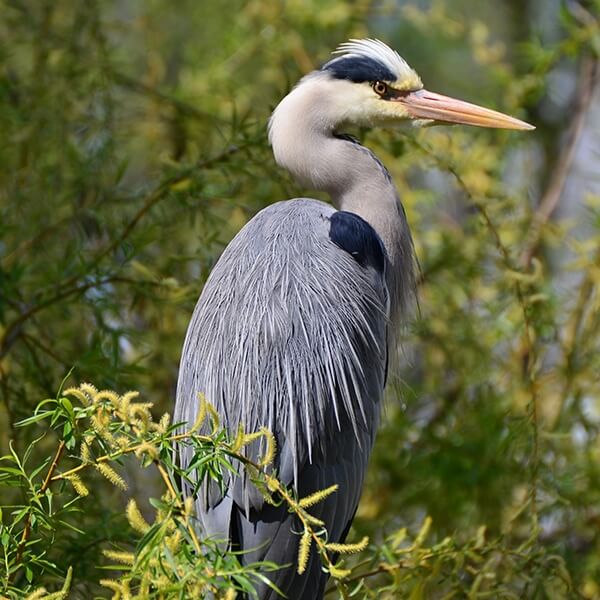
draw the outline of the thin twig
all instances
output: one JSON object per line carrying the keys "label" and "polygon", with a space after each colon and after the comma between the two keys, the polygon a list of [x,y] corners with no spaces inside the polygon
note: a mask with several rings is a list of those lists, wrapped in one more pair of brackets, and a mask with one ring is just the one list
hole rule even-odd
{"label": "thin twig", "polygon": [[[530,398],[528,409],[528,414],[532,427],[531,480],[530,500],[533,525],[532,530],[532,540],[539,534],[538,521],[537,496],[539,461],[538,391],[535,377],[534,368],[537,363],[536,349],[534,343],[534,329],[528,314],[524,292],[520,280],[514,279],[514,291],[522,314],[523,324],[523,374],[526,381]],[[452,164],[442,160],[432,151],[411,137],[409,141],[416,147],[435,160],[438,165],[452,174],[463,192],[470,202],[480,214],[492,236],[506,269],[512,271],[516,270],[509,251],[502,242],[500,235],[484,204],[477,201],[460,174]]]}
{"label": "thin twig", "polygon": [[[179,495],[173,485],[168,474],[162,465],[155,459],[154,463],[158,470],[172,499],[180,510],[184,508],[182,503]],[[196,551],[200,555],[202,551],[200,543],[198,539],[193,525],[189,522],[189,518],[186,517],[185,524]]]}
{"label": "thin twig", "polygon": [[533,217],[530,232],[520,259],[520,264],[525,268],[529,267],[532,259],[538,249],[542,234],[543,226],[549,221],[557,207],[561,198],[583,130],[585,119],[589,109],[597,81],[599,69],[598,67],[599,61],[591,56],[585,56],[582,60],[575,106],[573,111],[566,143],[552,171],[552,175],[546,191],[540,201]]}
{"label": "thin twig", "polygon": [[[522,352],[523,360],[523,374],[527,384],[530,397],[528,412],[532,427],[531,476],[531,488],[530,493],[532,524],[532,539],[536,538],[539,532],[537,495],[539,466],[539,431],[538,408],[538,388],[534,371],[537,360],[536,348],[534,342],[534,329],[529,316],[525,299],[525,295],[520,281],[517,278],[514,282],[514,290],[522,314],[523,324],[523,337],[524,347]],[[451,167],[450,171],[455,177],[466,196],[477,209],[484,219],[488,228],[492,233],[496,246],[502,255],[505,267],[510,270],[515,270],[508,250],[502,242],[499,233],[485,207],[482,203],[476,202],[471,192],[458,172]]]}
{"label": "thin twig", "polygon": [[128,223],[118,237],[96,255],[85,268],[83,272],[74,275],[59,284],[57,293],[49,299],[29,307],[23,312],[6,327],[0,340],[0,358],[4,357],[19,337],[21,327],[29,318],[43,309],[71,295],[82,292],[112,280],[113,278],[74,287],[70,287],[77,283],[85,274],[93,270],[103,259],[114,251],[124,242],[147,213],[161,200],[165,197],[172,186],[185,179],[196,169],[208,168],[245,148],[252,142],[242,145],[231,145],[215,156],[200,162],[165,180],[147,197],[143,205]]}
{"label": "thin twig", "polygon": [[125,74],[115,70],[109,69],[109,74],[117,84],[131,91],[148,96],[161,103],[169,105],[181,114],[212,123],[219,120],[225,121],[216,115],[202,111],[191,105],[185,102],[175,98]]}
{"label": "thin twig", "polygon": [[23,323],[32,317],[40,311],[70,296],[84,293],[91,289],[117,281],[121,278],[115,277],[108,277],[97,281],[91,282],[64,290],[56,294],[45,301],[35,305],[31,306],[9,324],[0,340],[0,358],[4,357],[8,352],[16,340],[20,335],[20,329]]}
{"label": "thin twig", "polygon": [[[597,284],[594,280],[595,272],[593,269],[588,269],[580,285],[577,300],[575,306],[565,327],[562,340],[563,362],[563,366],[565,369],[565,377],[561,392],[559,399],[562,407],[571,393],[575,377],[574,369],[576,351],[581,350],[579,342],[580,340],[580,331],[586,315],[588,306],[593,294],[595,288]],[[594,265],[600,267],[600,248],[596,253],[593,262]],[[555,425],[558,425],[558,419]]]}
{"label": "thin twig", "polygon": [[[54,471],[55,471],[61,458],[65,448],[65,442],[61,440],[58,447],[51,464],[47,472],[41,487],[38,492],[38,495],[41,496],[46,492],[53,478]],[[21,563],[23,556],[24,550],[31,533],[31,512],[28,512],[25,521],[23,533],[17,549],[15,562],[17,565]],[[13,577],[16,572],[16,570],[14,570]]]}

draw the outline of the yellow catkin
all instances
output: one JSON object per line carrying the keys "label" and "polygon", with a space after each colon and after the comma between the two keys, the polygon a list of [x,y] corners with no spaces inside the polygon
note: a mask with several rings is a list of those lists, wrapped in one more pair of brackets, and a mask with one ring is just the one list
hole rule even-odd
{"label": "yellow catkin", "polygon": [[142,534],[146,533],[150,527],[142,515],[136,502],[132,497],[127,504],[126,513],[127,518],[132,528]]}
{"label": "yellow catkin", "polygon": [[114,485],[125,491],[128,487],[127,484],[119,474],[111,467],[105,463],[97,463],[93,466],[109,481]]}
{"label": "yellow catkin", "polygon": [[235,600],[237,595],[237,591],[233,588],[229,588],[226,592],[224,598],[224,600]]}
{"label": "yellow catkin", "polygon": [[112,590],[113,591],[120,596],[121,595],[122,587],[118,582],[113,580],[107,579],[101,579],[99,582],[100,585],[107,588]]}
{"label": "yellow catkin", "polygon": [[147,570],[143,573],[140,585],[138,597],[142,599],[146,598],[150,594],[150,590],[152,582],[152,578],[149,571]]}
{"label": "yellow catkin", "polygon": [[330,566],[329,568],[329,572],[333,577],[337,579],[341,579],[346,577],[351,574],[351,570],[339,568],[340,567]]}
{"label": "yellow catkin", "polygon": [[143,454],[147,454],[153,460],[157,460],[159,457],[159,450],[154,446],[148,442],[144,442],[138,446],[139,447],[135,450],[135,454],[139,459]]}
{"label": "yellow catkin", "polygon": [[27,596],[26,595],[25,600],[39,600],[46,597],[47,593],[47,590],[43,587],[41,587],[36,590]]}
{"label": "yellow catkin", "polygon": [[249,434],[245,434],[243,438],[243,445],[247,445],[260,438],[264,435],[261,430],[258,432],[251,433]]}
{"label": "yellow catkin", "polygon": [[130,442],[128,438],[126,436],[122,435],[117,437],[115,441],[117,446],[122,450],[126,450],[129,446]]}
{"label": "yellow catkin", "polygon": [[243,426],[240,424],[237,431],[236,436],[233,441],[231,447],[232,452],[236,453],[240,451],[245,442],[245,435]]}
{"label": "yellow catkin", "polygon": [[84,406],[88,406],[90,404],[90,400],[89,396],[84,393],[84,392],[77,388],[69,388],[63,391],[63,395],[67,396],[71,396],[77,398]]}
{"label": "yellow catkin", "polygon": [[79,388],[84,394],[86,394],[93,402],[93,400],[98,392],[97,388],[91,384],[87,383],[82,383]]}
{"label": "yellow catkin", "polygon": [[129,403],[130,402],[136,398],[140,396],[138,391],[130,390],[124,394],[120,397],[121,402],[125,401]]}
{"label": "yellow catkin", "polygon": [[[265,438],[266,442],[266,447],[264,455],[258,461],[259,466],[263,467],[269,465],[273,460],[276,450],[276,441],[274,436],[268,428],[262,427],[259,431],[249,434],[243,434],[240,428],[232,449],[236,452],[243,446],[245,446],[261,438]],[[239,437],[242,433],[242,440],[240,445],[239,441]]]}
{"label": "yellow catkin", "polygon": [[180,545],[182,540],[182,534],[178,529],[173,535],[169,536],[165,539],[165,543],[169,550],[174,553],[178,549]]}
{"label": "yellow catkin", "polygon": [[110,444],[114,446],[116,442],[111,432],[109,431],[107,426],[110,421],[105,415],[99,413],[94,415],[90,419],[90,423],[97,434]]}
{"label": "yellow catkin", "polygon": [[130,412],[132,418],[138,418],[142,420],[146,425],[152,419],[149,411],[152,406],[152,403],[135,403],[131,405]]}
{"label": "yellow catkin", "polygon": [[121,551],[107,550],[103,550],[103,554],[108,558],[127,565],[133,565],[135,557],[133,553]]}
{"label": "yellow catkin", "polygon": [[335,484],[325,489],[318,491],[299,500],[299,505],[303,508],[307,508],[316,504],[320,502],[335,492],[336,492],[339,486]]}
{"label": "yellow catkin", "polygon": [[170,417],[169,413],[164,413],[159,421],[157,429],[159,433],[165,433],[167,430],[170,424]]}
{"label": "yellow catkin", "polygon": [[216,410],[212,404],[206,402],[206,407],[211,419],[213,425],[211,434],[214,435],[217,433],[220,427],[220,419],[218,414]]}
{"label": "yellow catkin", "polygon": [[91,457],[90,448],[88,444],[86,439],[85,438],[81,444],[80,452],[80,456],[83,463],[88,463],[92,461]]}
{"label": "yellow catkin", "polygon": [[297,573],[300,575],[304,573],[308,564],[309,557],[311,545],[311,534],[309,530],[305,530],[300,541],[298,553]]}
{"label": "yellow catkin", "polygon": [[89,491],[81,479],[77,474],[72,474],[64,478],[69,481],[73,487],[76,493],[81,497],[85,497],[89,495]]}
{"label": "yellow catkin", "polygon": [[199,408],[198,413],[196,417],[195,421],[191,428],[189,429],[188,433],[193,433],[199,430],[202,426],[206,418],[207,410],[207,404],[205,396],[200,393],[198,394]]}
{"label": "yellow catkin", "polygon": [[149,410],[152,406],[152,403],[136,403],[131,405],[129,412],[130,418],[134,425],[136,425],[143,433],[147,432],[152,422],[152,417]]}
{"label": "yellow catkin", "polygon": [[130,399],[126,395],[120,398],[119,407],[119,413],[121,417],[125,423],[129,423],[131,418],[130,403]]}
{"label": "yellow catkin", "polygon": [[123,580],[121,594],[122,592],[122,600],[131,600],[130,581],[131,580]]}
{"label": "yellow catkin", "polygon": [[275,438],[271,431],[264,426],[259,432],[265,437],[267,446],[264,453],[263,457],[259,460],[259,465],[263,467],[271,464],[274,458],[276,451],[277,446]]}
{"label": "yellow catkin", "polygon": [[343,554],[349,554],[354,553],[361,552],[367,548],[369,542],[369,538],[365,536],[360,542],[351,544],[347,543],[328,543],[326,546],[327,549],[333,552]]}
{"label": "yellow catkin", "polygon": [[95,395],[93,399],[94,403],[97,403],[106,400],[110,402],[113,406],[113,407],[118,408],[119,404],[119,396],[114,391],[108,390],[102,390]]}
{"label": "yellow catkin", "polygon": [[314,526],[321,527],[325,525],[325,522],[313,516],[308,513],[304,513],[304,517],[307,522]]}
{"label": "yellow catkin", "polygon": [[194,514],[194,499],[189,496],[185,498],[183,505],[183,513],[185,518],[188,519]]}

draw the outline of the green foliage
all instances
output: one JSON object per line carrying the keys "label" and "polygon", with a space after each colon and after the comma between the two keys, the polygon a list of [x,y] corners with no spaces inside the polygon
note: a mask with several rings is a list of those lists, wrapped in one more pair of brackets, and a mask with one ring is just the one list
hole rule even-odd
{"label": "green foliage", "polygon": [[[203,282],[225,244],[256,211],[274,201],[306,194],[274,166],[264,132],[271,107],[301,75],[319,64],[339,42],[351,37],[381,37],[399,50],[431,89],[494,107],[535,123],[537,131],[526,134],[456,128],[359,133],[392,172],[409,218],[421,267],[420,307],[405,338],[406,349],[388,405],[351,539],[372,539],[366,550],[329,565],[326,540],[309,517],[311,499],[294,499],[258,464],[253,477],[299,514],[302,552],[320,552],[327,567],[340,577],[332,585],[331,596],[435,598],[600,598],[599,472],[600,201],[592,192],[598,157],[592,152],[575,152],[593,125],[600,39],[598,0],[568,1],[557,11],[549,0],[392,2],[305,0],[276,3],[253,0],[222,2],[3,0],[0,5],[0,291],[0,485],[3,594],[36,597],[135,595],[149,581],[167,597],[210,584],[220,593],[246,588],[274,566],[260,565],[238,571],[239,559],[203,542],[199,554],[188,524],[193,517],[171,478],[172,425],[124,410],[104,423],[92,405],[55,389],[69,370],[73,382],[92,381],[102,389],[139,389],[160,413],[170,412],[179,354],[187,323]],[[219,431],[198,439],[198,465],[205,476],[218,478],[246,438]],[[113,405],[109,395],[98,406]]]}
{"label": "green foliage", "polygon": [[[266,574],[280,566],[265,562],[241,566],[237,554],[222,549],[218,543],[197,537],[192,498],[184,496],[177,488],[177,481],[186,480],[199,485],[207,476],[222,484],[224,468],[235,473],[233,462],[242,462],[270,502],[276,502],[269,490],[288,503],[328,560],[323,532],[314,530],[315,523],[320,529],[323,524],[309,515],[305,508],[323,499],[328,493],[298,501],[272,476],[264,472],[274,455],[272,434],[262,432],[268,441],[265,456],[258,464],[248,461],[240,452],[244,445],[256,439],[256,435],[239,432],[231,442],[220,428],[215,413],[203,400],[198,420],[191,430],[181,433],[170,424],[168,413],[156,422],[150,413],[151,403],[136,402],[136,391],[121,396],[109,391],[98,391],[88,383],[80,387],[67,389],[54,400],[44,400],[37,406],[33,416],[16,424],[23,427],[46,421],[58,436],[55,454],[37,466],[28,464],[37,447],[49,432],[34,440],[21,457],[12,450],[0,462],[0,484],[4,489],[15,488],[22,490],[23,501],[4,507],[9,512],[0,530],[3,546],[1,589],[8,597],[63,598],[78,581],[72,582],[73,569],[69,566],[61,592],[49,593],[38,584],[61,576],[61,569],[52,549],[66,536],[85,535],[79,527],[79,515],[90,494],[90,473],[95,472],[124,493],[129,486],[118,470],[125,456],[136,457],[140,468],[154,466],[161,478],[164,492],[160,498],[148,501],[156,511],[154,521],[148,524],[133,497],[129,500],[125,513],[131,529],[127,546],[103,548],[104,557],[113,562],[102,564],[103,571],[122,572],[114,577],[100,578],[96,583],[114,592],[114,598],[182,597],[201,598],[210,593],[222,598],[233,598],[238,591],[253,593],[253,581],[266,580]],[[195,456],[185,471],[173,462],[176,444],[191,446]],[[209,436],[195,434],[209,417],[214,422]]]}
{"label": "green foliage", "polygon": [[[78,526],[90,494],[92,473],[97,474],[124,493],[129,487],[120,472],[124,457],[136,457],[139,469],[154,466],[162,481],[162,497],[149,499],[155,518],[148,523],[132,496],[124,509],[130,530],[118,546],[113,539],[103,543],[101,572],[113,576],[97,576],[84,584],[109,589],[113,598],[202,598],[210,594],[218,598],[235,598],[238,592],[253,594],[256,580],[268,581],[268,573],[281,567],[268,561],[241,566],[237,553],[224,549],[217,541],[198,538],[192,498],[179,491],[177,481],[199,484],[208,477],[222,485],[225,470],[237,476],[241,464],[270,504],[285,503],[298,520],[298,573],[304,572],[310,552],[317,551],[334,580],[332,589],[343,595],[379,598],[409,594],[418,599],[430,588],[482,597],[480,592],[516,599],[515,591],[546,589],[569,591],[572,586],[563,559],[529,543],[517,548],[507,548],[501,539],[486,540],[485,527],[480,527],[474,539],[460,545],[449,537],[434,545],[426,546],[432,522],[428,516],[412,542],[403,527],[383,543],[369,548],[367,537],[357,543],[328,543],[324,523],[311,515],[308,509],[338,490],[335,486],[298,499],[268,469],[274,457],[274,439],[268,431],[248,434],[240,430],[232,439],[219,426],[217,415],[202,397],[198,420],[187,432],[170,423],[167,412],[157,421],[152,418],[150,403],[136,401],[137,391],[120,395],[84,384],[39,403],[32,416],[18,423],[17,427],[47,425],[46,432],[31,443],[22,457],[13,451],[0,459],[0,489],[20,489],[22,501],[2,507],[7,513],[0,528],[3,550],[0,589],[6,598],[61,599],[79,590],[77,566],[61,571],[59,546],[65,539],[86,535]],[[54,455],[39,464],[30,464],[32,456],[46,435],[58,439]],[[241,450],[262,435],[268,440],[264,457],[255,463],[247,459]],[[190,446],[194,457],[184,471],[173,461],[177,444]],[[361,553],[361,563],[349,569],[333,556]],[[197,434],[208,418],[213,422],[210,435]],[[61,586],[57,592],[48,592],[49,582]]]}

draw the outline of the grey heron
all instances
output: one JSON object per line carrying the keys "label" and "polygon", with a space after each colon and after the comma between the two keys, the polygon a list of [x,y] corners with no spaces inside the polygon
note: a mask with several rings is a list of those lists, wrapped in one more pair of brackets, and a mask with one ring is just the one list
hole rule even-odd
{"label": "grey heron", "polygon": [[[278,477],[301,497],[338,483],[339,490],[314,508],[314,515],[325,522],[329,541],[343,542],[356,510],[379,420],[394,332],[407,313],[415,290],[415,264],[412,240],[406,217],[390,175],[373,153],[345,133],[345,126],[385,126],[405,122],[420,125],[452,123],[511,129],[533,129],[530,124],[488,109],[426,91],[415,71],[393,50],[379,40],[365,39],[345,42],[321,68],[305,76],[275,108],[267,129],[276,162],[309,188],[328,192],[332,205],[305,197],[270,205],[251,219],[228,245],[209,276],[189,324],[180,364],[175,421],[194,423],[198,409],[197,394],[201,391],[220,414],[223,425],[234,433],[241,424],[249,432],[266,426],[277,439],[278,451],[275,466]],[[299,542],[296,520],[283,506],[270,506],[246,477],[228,480],[226,492],[207,482],[197,494],[196,506],[202,534],[230,542],[231,548],[242,551],[241,561],[269,560],[290,565],[270,577],[288,598],[313,600],[322,597],[327,577],[315,552],[302,576],[295,569]],[[278,597],[267,585],[257,590],[260,598]],[[258,444],[249,450],[253,458],[261,452]],[[190,458],[182,451],[184,464]]]}

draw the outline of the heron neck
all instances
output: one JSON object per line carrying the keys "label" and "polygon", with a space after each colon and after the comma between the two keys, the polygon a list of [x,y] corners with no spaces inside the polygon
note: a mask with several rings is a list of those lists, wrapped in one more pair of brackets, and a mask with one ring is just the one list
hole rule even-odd
{"label": "heron neck", "polygon": [[403,211],[394,184],[387,170],[371,151],[357,142],[346,136],[335,136],[328,143],[329,147],[327,151],[335,154],[337,167],[330,167],[328,171],[329,179],[321,189],[329,193],[336,208],[357,214],[367,221],[377,232],[384,243],[392,266],[397,263],[397,255],[401,250],[401,240],[407,228]]}
{"label": "heron neck", "polygon": [[277,107],[270,122],[269,135],[276,161],[290,172],[301,184],[310,188],[328,192],[336,208],[358,214],[372,226],[383,241],[389,260],[387,278],[390,291],[393,318],[406,313],[405,308],[413,299],[415,264],[413,246],[404,211],[389,173],[372,152],[348,136],[335,134],[335,120],[327,118],[328,107],[326,97],[319,96],[321,89],[304,84],[292,91]]}
{"label": "heron neck", "polygon": [[391,301],[391,317],[396,324],[408,315],[407,309],[414,299],[416,265],[412,240],[405,213],[389,172],[371,151],[350,138],[341,136],[329,141],[328,152],[334,152],[338,158],[336,164],[341,165],[338,169],[330,168],[330,180],[323,190],[329,192],[333,203],[336,208],[357,214],[367,221],[377,232],[384,244],[389,261],[386,277]]}

